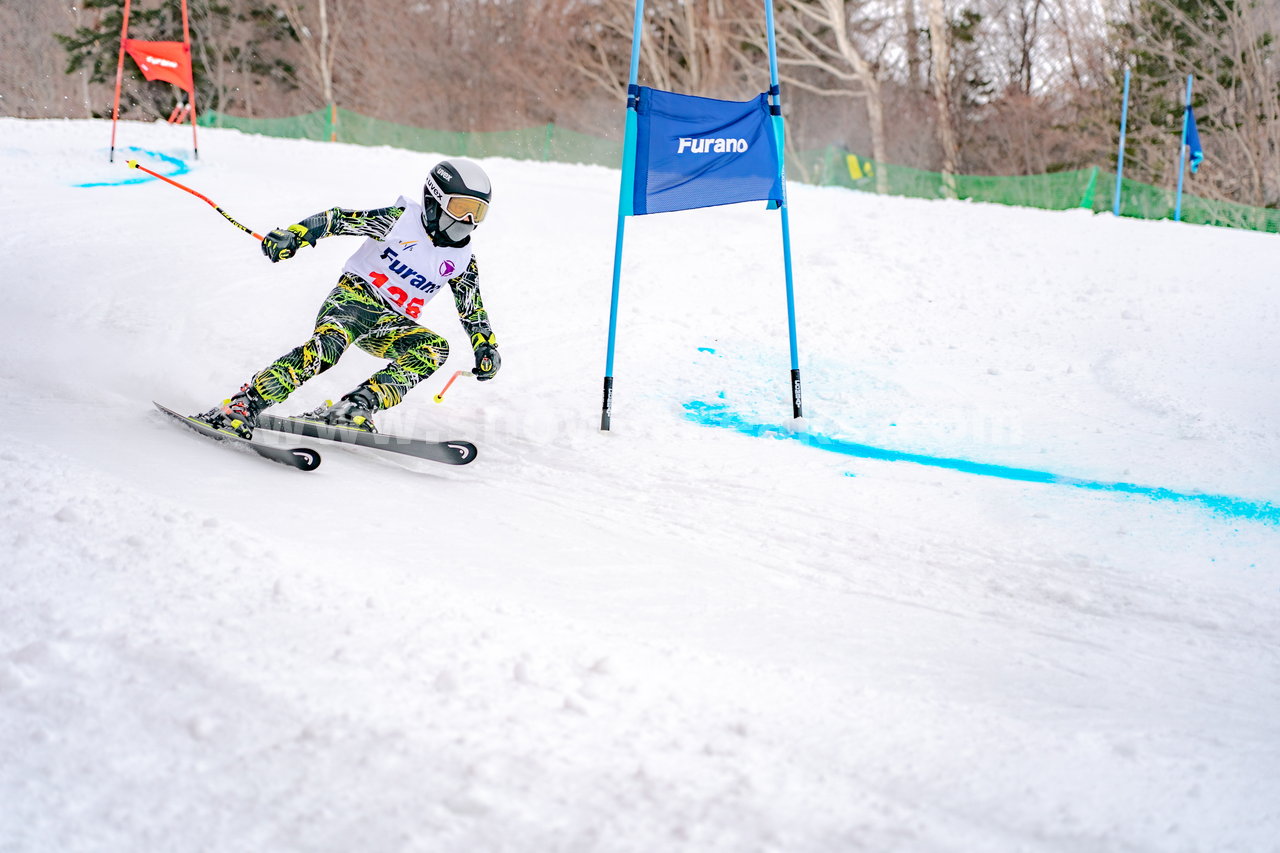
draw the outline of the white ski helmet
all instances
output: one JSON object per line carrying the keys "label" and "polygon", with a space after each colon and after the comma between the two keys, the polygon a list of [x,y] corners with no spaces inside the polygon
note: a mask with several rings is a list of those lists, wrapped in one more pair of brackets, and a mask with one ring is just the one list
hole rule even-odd
{"label": "white ski helmet", "polygon": [[430,170],[424,182],[422,223],[431,239],[439,245],[460,245],[468,239],[473,229],[486,217],[491,197],[491,184],[484,170],[473,161],[462,158],[443,160]]}

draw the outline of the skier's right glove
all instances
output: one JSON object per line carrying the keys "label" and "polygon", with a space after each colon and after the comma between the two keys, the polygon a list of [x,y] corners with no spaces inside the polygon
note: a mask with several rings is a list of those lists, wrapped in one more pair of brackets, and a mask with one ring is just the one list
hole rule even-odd
{"label": "skier's right glove", "polygon": [[261,245],[264,255],[270,259],[273,263],[288,259],[294,256],[300,247],[313,245],[307,238],[307,228],[299,223],[284,229],[276,229],[270,232],[263,240]]}

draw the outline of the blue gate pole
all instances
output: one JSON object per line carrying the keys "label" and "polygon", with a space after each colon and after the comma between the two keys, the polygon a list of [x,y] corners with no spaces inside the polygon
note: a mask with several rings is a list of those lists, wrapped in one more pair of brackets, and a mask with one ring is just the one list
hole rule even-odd
{"label": "blue gate pole", "polygon": [[625,126],[613,271],[610,314],[600,430],[608,431],[611,426],[614,367],[622,253],[626,218],[633,210],[635,153],[637,129],[638,72],[644,4],[644,0],[636,0],[635,7],[631,61],[630,65]]}
{"label": "blue gate pole", "polygon": [[773,0],[764,0],[766,17],[771,89],[770,93],[773,122],[778,150],[778,165],[783,195],[780,204],[783,249],[791,367],[790,375],[793,418],[803,417],[794,299],[794,289],[789,220],[789,210],[786,197],[785,136],[780,94],[773,8]]}
{"label": "blue gate pole", "polygon": [[1179,150],[1179,167],[1174,221],[1181,221],[1182,196],[1185,165],[1187,158],[1186,150],[1191,104],[1191,97],[1193,76],[1189,74],[1187,79],[1181,142]]}
{"label": "blue gate pole", "polygon": [[1117,161],[1117,171],[1114,198],[1114,215],[1119,217],[1121,209],[1122,179],[1124,161],[1127,122],[1127,116],[1130,88],[1130,70],[1126,68],[1124,79],[1122,112],[1120,128],[1119,147]]}

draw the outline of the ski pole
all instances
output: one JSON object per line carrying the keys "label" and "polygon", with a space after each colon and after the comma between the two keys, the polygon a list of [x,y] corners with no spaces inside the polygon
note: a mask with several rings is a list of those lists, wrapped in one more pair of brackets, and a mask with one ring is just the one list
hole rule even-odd
{"label": "ski pole", "polygon": [[198,192],[184,185],[141,165],[135,160],[128,160],[127,165],[131,168],[138,169],[171,185],[187,192],[206,202],[211,206],[228,221],[235,226],[261,242],[263,237],[237,221],[210,199]]}
{"label": "ski pole", "polygon": [[456,370],[440,391],[433,398],[436,403],[441,403],[445,393],[459,376],[463,375],[468,371],[462,370]]}

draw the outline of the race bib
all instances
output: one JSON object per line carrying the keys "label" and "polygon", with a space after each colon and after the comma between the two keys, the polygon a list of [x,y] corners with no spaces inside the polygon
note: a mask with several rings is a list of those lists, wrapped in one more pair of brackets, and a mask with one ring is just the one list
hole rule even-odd
{"label": "race bib", "polygon": [[421,222],[422,207],[401,196],[396,205],[406,208],[388,234],[381,240],[367,239],[344,265],[344,271],[368,281],[387,306],[398,313],[415,320],[419,319],[423,306],[452,279],[466,270],[472,258],[470,247],[437,247],[432,243]]}

